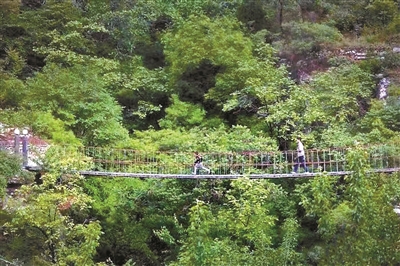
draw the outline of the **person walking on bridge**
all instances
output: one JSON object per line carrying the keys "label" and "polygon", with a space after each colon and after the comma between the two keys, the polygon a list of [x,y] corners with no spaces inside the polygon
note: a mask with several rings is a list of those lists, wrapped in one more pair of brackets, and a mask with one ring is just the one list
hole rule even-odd
{"label": "person walking on bridge", "polygon": [[194,170],[193,174],[196,175],[198,174],[200,170],[204,170],[207,171],[208,174],[210,174],[211,170],[207,168],[203,165],[203,159],[201,155],[197,152],[194,153],[195,157],[194,166]]}
{"label": "person walking on bridge", "polygon": [[291,173],[297,173],[299,166],[304,168],[305,172],[308,172],[308,169],[305,162],[305,155],[304,146],[302,142],[301,141],[301,137],[297,137],[297,154],[296,163],[294,167],[294,171]]}

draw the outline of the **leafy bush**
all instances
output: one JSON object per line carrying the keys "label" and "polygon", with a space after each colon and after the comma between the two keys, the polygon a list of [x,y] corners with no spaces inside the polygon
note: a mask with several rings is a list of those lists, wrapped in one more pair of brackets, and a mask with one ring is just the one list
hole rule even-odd
{"label": "leafy bush", "polygon": [[[6,74],[0,73],[0,106],[2,109],[11,108],[15,108],[19,106],[20,105],[20,101],[23,96],[25,90],[25,86],[23,82],[21,80],[14,77]],[[0,63],[0,68],[1,66],[1,61]]]}
{"label": "leafy bush", "polygon": [[172,95],[172,105],[165,109],[165,113],[166,111],[166,116],[160,120],[159,119],[159,124],[161,128],[167,128],[171,129],[180,128],[186,128],[188,129],[192,127],[197,126],[201,124],[205,117],[205,112],[200,106],[194,105],[190,103],[186,103],[182,101],[180,101],[177,95]]}
{"label": "leafy bush", "polygon": [[376,0],[369,2],[371,3],[367,5],[365,9],[366,13],[366,24],[372,26],[384,27],[385,26],[390,23],[397,14],[398,12],[398,8],[397,4],[393,1],[385,0]]}
{"label": "leafy bush", "polygon": [[373,74],[377,74],[382,72],[383,68],[382,60],[381,60],[377,58],[369,58],[371,59],[364,60],[359,63],[359,67],[363,70],[367,72]]}
{"label": "leafy bush", "polygon": [[400,67],[400,55],[399,53],[389,52],[387,53],[385,53],[382,60],[382,67],[385,69],[391,69],[395,68]]}
{"label": "leafy bush", "polygon": [[305,22],[301,23],[295,22],[291,22],[283,24],[283,30],[286,37],[285,39],[287,43],[286,44],[284,48],[285,50],[289,50],[296,54],[304,54],[319,51],[322,47],[326,48],[327,46],[332,45],[341,40],[342,36],[340,32],[334,27],[323,24]]}
{"label": "leafy bush", "polygon": [[359,137],[354,136],[347,126],[343,125],[341,126],[331,126],[320,133],[318,133],[318,144],[317,144],[319,148],[340,147],[345,147],[352,146],[355,142],[356,141],[360,142],[362,139]]}
{"label": "leafy bush", "polygon": [[6,151],[0,150],[0,197],[1,199],[5,192],[5,189],[9,180],[15,177],[19,177],[23,178],[28,176],[26,172],[23,172],[21,168],[22,164],[22,158],[18,156],[14,155],[11,154]]}
{"label": "leafy bush", "polygon": [[68,129],[72,130],[77,137],[83,140],[84,144],[104,146],[128,139],[128,132],[122,126],[120,122],[122,118],[122,108],[107,91],[101,77],[102,71],[94,65],[89,66],[79,65],[67,69],[54,65],[49,65],[43,71],[27,82],[29,92],[24,101],[24,107],[29,110],[37,110],[51,113],[54,117],[63,121]]}
{"label": "leafy bush", "polygon": [[167,129],[158,131],[150,130],[141,132],[137,131],[131,141],[126,143],[125,148],[131,148],[144,151],[170,150],[191,152],[195,151],[212,152],[217,152],[264,151],[269,150],[273,151],[277,149],[276,142],[261,132],[253,134],[250,129],[244,126],[234,126],[229,129],[222,125],[218,128],[204,130],[202,127],[195,127],[187,131],[182,131]]}
{"label": "leafy bush", "polygon": [[66,129],[66,127],[63,121],[59,119],[53,117],[50,112],[38,112],[34,114],[36,118],[32,126],[32,130],[37,134],[43,137],[46,137],[54,143],[58,144],[62,144],[79,145],[80,141],[75,137],[72,131]]}

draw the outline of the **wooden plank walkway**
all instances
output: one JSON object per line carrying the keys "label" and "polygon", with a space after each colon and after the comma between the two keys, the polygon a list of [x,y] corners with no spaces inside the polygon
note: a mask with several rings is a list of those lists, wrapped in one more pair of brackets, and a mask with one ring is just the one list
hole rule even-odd
{"label": "wooden plank walkway", "polygon": [[[331,176],[343,176],[351,174],[351,171],[327,172],[306,173],[302,173],[272,174],[238,174],[216,175],[213,174],[209,175],[200,175],[178,174],[157,174],[135,173],[112,172],[92,171],[80,171],[79,174],[86,176],[114,177],[137,178],[143,178],[174,179],[237,179],[245,176],[251,179],[267,179],[290,178],[312,178],[320,175],[324,173]],[[384,169],[376,169],[370,171],[376,173],[389,173],[400,172],[400,168],[388,168]]]}

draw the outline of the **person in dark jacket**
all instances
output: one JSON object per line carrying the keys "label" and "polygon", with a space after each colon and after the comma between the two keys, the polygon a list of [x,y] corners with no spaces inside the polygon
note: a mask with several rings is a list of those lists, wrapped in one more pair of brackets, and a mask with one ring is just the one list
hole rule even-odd
{"label": "person in dark jacket", "polygon": [[211,170],[207,168],[203,165],[203,160],[201,155],[197,152],[194,153],[195,157],[195,160],[193,166],[194,164],[194,170],[193,174],[197,175],[201,169],[207,171],[208,174],[210,174]]}

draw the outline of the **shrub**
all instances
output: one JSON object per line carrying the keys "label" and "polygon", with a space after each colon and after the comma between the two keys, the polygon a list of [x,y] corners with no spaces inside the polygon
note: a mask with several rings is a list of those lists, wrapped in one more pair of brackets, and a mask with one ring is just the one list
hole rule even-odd
{"label": "shrub", "polygon": [[315,52],[321,50],[322,46],[326,47],[335,43],[341,40],[342,36],[340,32],[333,27],[323,24],[304,22],[305,23],[290,22],[283,25],[283,30],[288,40],[288,42],[285,48],[286,49],[292,50],[293,53],[300,54],[305,54],[311,52]]}

